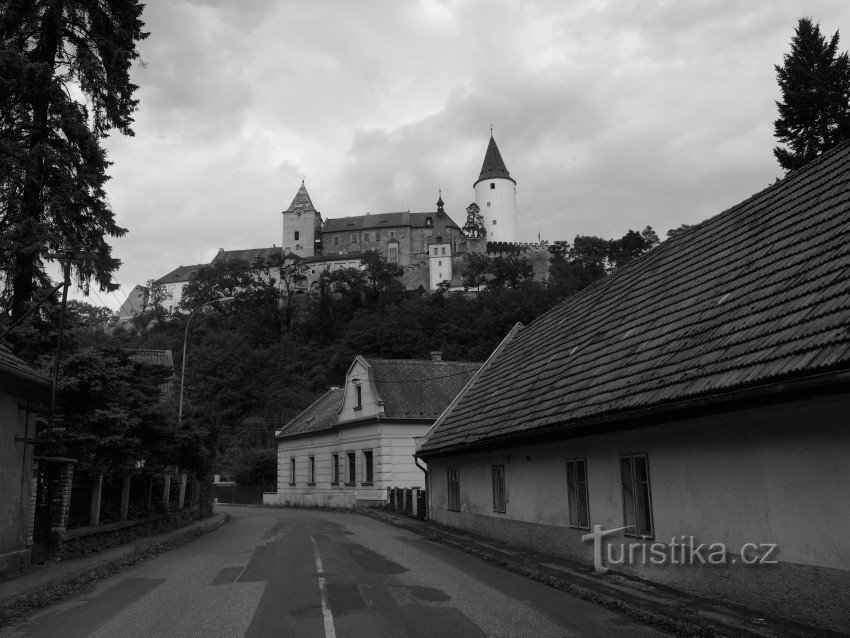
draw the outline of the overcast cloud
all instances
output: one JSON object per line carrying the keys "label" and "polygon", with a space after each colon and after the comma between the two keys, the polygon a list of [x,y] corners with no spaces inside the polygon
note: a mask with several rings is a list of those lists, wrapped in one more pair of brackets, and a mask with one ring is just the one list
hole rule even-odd
{"label": "overcast cloud", "polygon": [[[143,62],[133,73],[141,103],[132,139],[116,136],[108,140],[113,178],[107,189],[119,223],[130,232],[116,243],[116,254],[124,263],[117,277],[125,292],[180,265],[208,262],[218,250],[281,245],[280,211],[287,207],[305,174],[308,191],[325,218],[397,210],[432,210],[440,187],[450,215],[461,225],[483,158],[491,124],[508,168],[517,181],[521,239],[571,239],[578,234],[619,235],[651,224],[662,236],[668,228],[704,220],[769,185],[781,172],[771,153],[777,89],[773,67],[786,51],[798,16],[810,15],[829,33],[850,27],[850,4],[844,0],[812,2],[753,1],[487,1],[150,0],[144,17],[151,36],[139,46]],[[98,299],[116,308],[125,295],[100,293]]]}

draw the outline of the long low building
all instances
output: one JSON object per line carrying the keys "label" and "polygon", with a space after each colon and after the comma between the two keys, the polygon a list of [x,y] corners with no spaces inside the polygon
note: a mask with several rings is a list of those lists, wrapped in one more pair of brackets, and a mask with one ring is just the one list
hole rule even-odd
{"label": "long low building", "polygon": [[387,487],[424,487],[424,473],[414,462],[415,438],[423,436],[481,365],[477,363],[424,360],[375,359],[357,356],[347,371],[344,384],[330,389],[276,433],[278,444],[278,470],[277,493],[264,494],[264,503],[279,505],[352,507],[386,502]]}
{"label": "long low building", "polygon": [[429,465],[429,517],[435,521],[583,562],[600,573],[610,569],[692,592],[754,607],[776,616],[843,631],[850,627],[850,492],[850,214],[850,145],[844,144],[742,203],[671,238],[646,255],[565,301],[526,327],[515,328],[429,433],[417,454]]}

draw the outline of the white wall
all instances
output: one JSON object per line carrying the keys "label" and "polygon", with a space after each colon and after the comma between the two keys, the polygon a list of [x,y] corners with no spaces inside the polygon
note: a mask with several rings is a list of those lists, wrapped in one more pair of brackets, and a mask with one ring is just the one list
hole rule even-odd
{"label": "white wall", "polygon": [[436,244],[428,247],[429,273],[430,290],[436,290],[439,284],[445,281],[451,281],[452,277],[452,265],[451,261],[452,253],[452,247],[450,243],[444,244]]}
{"label": "white wall", "polygon": [[[503,178],[484,179],[475,185],[475,200],[480,209],[484,222],[487,234],[487,241],[494,242],[519,242],[516,200],[516,185],[513,181]],[[491,189],[491,184],[496,187]]]}
{"label": "white wall", "polygon": [[[281,215],[283,219],[282,246],[285,253],[293,253],[302,257],[310,257],[314,255],[315,249],[315,239],[316,217],[314,212],[302,212],[299,216],[298,212],[285,212]],[[295,232],[299,232],[299,239],[295,239]]]}
{"label": "white wall", "polygon": [[[850,462],[850,433],[846,417],[850,409],[848,397],[803,402],[627,432],[446,459],[429,460],[429,514],[434,520],[569,558],[592,563],[591,544],[580,541],[586,530],[570,529],[565,468],[567,458],[586,458],[590,522],[606,529],[624,526],[622,488],[619,475],[620,454],[647,453],[655,540],[668,544],[673,537],[694,537],[697,543],[724,543],[733,555],[746,543],[776,543],[780,566],[664,569],[639,566],[622,568],[648,579],[765,608],[779,614],[791,609],[802,616],[835,618],[841,613],[834,598],[839,588],[850,588]],[[507,503],[505,514],[493,513],[490,465],[505,464]],[[451,465],[460,468],[461,512],[447,511],[446,472]]]}
{"label": "white wall", "polygon": [[[374,423],[365,425],[343,428],[337,432],[319,434],[315,436],[278,441],[278,488],[276,494],[264,494],[264,504],[285,504],[353,507],[356,501],[386,501],[386,487],[424,487],[424,474],[416,466],[412,455],[415,450],[414,437],[423,436],[430,426],[426,424]],[[364,450],[373,450],[373,485],[365,485]],[[355,453],[356,467],[356,480],[353,485],[347,485],[347,455],[350,451]],[[333,485],[333,453],[339,453],[340,481],[338,485]],[[315,458],[315,485],[308,485],[309,459],[311,455]],[[290,458],[296,459],[295,485],[290,485]]]}

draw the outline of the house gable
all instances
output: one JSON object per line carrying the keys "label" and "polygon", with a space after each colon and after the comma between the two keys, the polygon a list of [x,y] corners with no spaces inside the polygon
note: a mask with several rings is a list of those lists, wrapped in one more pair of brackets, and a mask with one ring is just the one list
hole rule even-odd
{"label": "house gable", "polygon": [[357,356],[347,372],[344,386],[344,396],[338,412],[339,421],[344,422],[359,419],[378,417],[384,413],[383,401],[380,396],[375,385],[372,365],[363,356]]}

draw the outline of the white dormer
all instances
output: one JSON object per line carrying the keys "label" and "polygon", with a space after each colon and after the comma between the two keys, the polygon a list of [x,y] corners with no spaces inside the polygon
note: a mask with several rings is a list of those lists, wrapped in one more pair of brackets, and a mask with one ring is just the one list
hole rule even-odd
{"label": "white dormer", "polygon": [[375,386],[372,367],[364,357],[358,355],[347,371],[345,381],[345,392],[342,404],[338,410],[339,422],[379,416],[384,413],[384,406]]}

